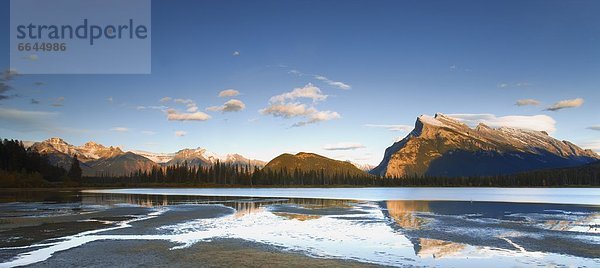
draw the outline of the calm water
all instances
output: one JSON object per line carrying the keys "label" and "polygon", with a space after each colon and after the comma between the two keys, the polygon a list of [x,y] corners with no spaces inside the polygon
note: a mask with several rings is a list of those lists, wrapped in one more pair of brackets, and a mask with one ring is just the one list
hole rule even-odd
{"label": "calm water", "polygon": [[[0,266],[11,266],[37,264],[58,266],[69,260],[77,260],[77,264],[86,266],[87,259],[75,253],[78,248],[100,247],[99,241],[117,244],[135,241],[167,241],[171,250],[163,254],[173,254],[202,243],[214,243],[219,239],[236,239],[273,247],[279,251],[319,258],[352,260],[361,263],[394,266],[445,266],[454,267],[559,266],[600,267],[600,189],[505,189],[483,188],[395,188],[287,189],[126,189],[42,192],[34,191],[0,192]],[[109,259],[119,257],[110,252],[102,252]]]}

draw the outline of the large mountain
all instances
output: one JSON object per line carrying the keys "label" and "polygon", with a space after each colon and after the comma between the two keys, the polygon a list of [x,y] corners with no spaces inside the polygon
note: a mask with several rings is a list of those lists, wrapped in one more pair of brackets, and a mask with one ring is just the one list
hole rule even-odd
{"label": "large mountain", "polygon": [[278,171],[286,168],[290,173],[297,169],[303,172],[315,171],[320,173],[322,169],[326,175],[337,174],[349,174],[353,176],[359,176],[366,175],[367,173],[359,169],[352,163],[345,161],[334,160],[317,154],[301,152],[294,155],[290,154],[283,154],[273,159],[265,166],[264,170],[269,170]]}
{"label": "large mountain", "polygon": [[142,151],[132,151],[124,152],[118,147],[106,147],[100,144],[93,142],[89,142],[81,146],[75,146],[70,144],[59,138],[51,138],[41,142],[34,143],[28,149],[48,156],[52,163],[68,169],[71,164],[73,155],[76,155],[80,161],[84,176],[117,176],[126,175],[139,170],[146,171],[150,170],[153,166],[159,165],[163,166],[187,163],[188,165],[207,166],[215,163],[219,161],[223,163],[255,166],[261,168],[266,164],[262,161],[249,159],[237,154],[218,155],[210,152],[203,148],[191,149],[184,149],[174,153],[154,153]]}
{"label": "large mountain", "polygon": [[434,117],[423,115],[417,118],[414,130],[406,137],[386,149],[383,160],[371,173],[386,177],[421,176],[442,176],[446,177],[467,176],[479,176],[509,174],[539,169],[576,166],[598,161],[600,156],[590,150],[584,150],[567,141],[560,141],[549,136],[547,132],[503,127],[499,128],[491,128],[483,124],[471,128],[458,120],[442,114],[438,114]]}

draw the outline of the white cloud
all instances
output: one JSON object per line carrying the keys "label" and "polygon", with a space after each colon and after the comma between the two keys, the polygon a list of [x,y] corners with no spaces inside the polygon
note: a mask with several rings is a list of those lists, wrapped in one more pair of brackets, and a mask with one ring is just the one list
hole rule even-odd
{"label": "white cloud", "polygon": [[238,95],[241,93],[237,90],[233,89],[227,89],[222,91],[217,95],[220,97],[233,97]]}
{"label": "white cloud", "polygon": [[[304,117],[305,121],[297,122],[291,126],[296,127],[303,126],[309,124],[336,119],[341,117],[337,112],[331,111],[319,111],[314,106],[317,102],[326,100],[327,96],[323,94],[319,88],[310,83],[301,88],[296,88],[290,92],[285,93],[271,97],[269,101],[269,106],[258,111],[264,115],[271,115],[277,117],[289,118],[296,117]],[[286,102],[289,100],[295,100],[297,99],[309,99],[313,101],[313,106],[309,107],[305,104],[298,102]]]}
{"label": "white cloud", "polygon": [[182,137],[187,135],[187,132],[185,131],[176,131],[175,134],[177,137]]}
{"label": "white cloud", "polygon": [[556,111],[567,108],[573,108],[582,106],[584,102],[584,98],[575,98],[577,99],[562,100],[547,108],[546,110],[551,111]]}
{"label": "white cloud", "polygon": [[588,129],[593,130],[600,131],[600,125],[594,125],[596,126],[592,126],[588,127]]}
{"label": "white cloud", "polygon": [[301,98],[312,99],[313,102],[324,101],[327,97],[327,95],[322,94],[321,90],[317,87],[310,83],[309,83],[303,87],[299,88],[294,88],[291,92],[287,92],[282,94],[271,97],[270,102],[284,102],[287,100],[295,100]]}
{"label": "white cloud", "polygon": [[120,132],[129,132],[130,130],[129,128],[123,127],[115,127],[110,129],[111,131]]}
{"label": "white cloud", "polygon": [[231,112],[235,112],[243,110],[246,106],[245,105],[242,101],[235,99],[231,99],[223,104],[222,106],[212,106],[207,108],[208,111],[212,111]]}
{"label": "white cloud", "polygon": [[113,101],[113,97],[111,97],[113,96],[109,97],[108,96],[107,101],[112,103]]}
{"label": "white cloud", "polygon": [[391,131],[409,131],[413,129],[413,126],[407,125],[400,125],[382,124],[365,124],[364,126],[368,127],[381,128],[385,128]]}
{"label": "white cloud", "polygon": [[539,131],[554,132],[556,129],[556,122],[552,117],[545,115],[524,116],[516,115],[502,116],[498,117],[492,114],[449,114],[448,116],[456,119],[472,127],[482,123],[494,128],[501,127],[506,127],[532,130]]}
{"label": "white cloud", "polygon": [[330,111],[317,111],[316,109],[312,108],[308,110],[311,112],[306,116],[307,120],[299,122],[296,123],[291,126],[294,127],[300,127],[309,124],[311,124],[323,121],[327,121],[341,118],[340,114],[336,112]]}
{"label": "white cloud", "polygon": [[328,144],[323,147],[323,149],[328,150],[354,150],[358,149],[365,148],[365,146],[359,143],[353,142],[339,142],[341,143],[332,144]]}
{"label": "white cloud", "polygon": [[285,103],[281,104],[270,104],[267,108],[260,110],[260,113],[264,115],[271,115],[277,117],[289,118],[296,117],[303,117],[307,120],[299,122],[292,125],[294,127],[298,127],[303,126],[309,124],[341,118],[340,114],[336,112],[330,111],[319,111],[313,107],[307,108],[306,104],[294,103]]}
{"label": "white cloud", "polygon": [[186,113],[181,113],[173,109],[169,109],[166,111],[167,115],[167,119],[170,121],[205,121],[211,118],[211,116],[207,114],[202,112]]}
{"label": "white cloud", "polygon": [[240,56],[241,55],[240,51],[234,51],[232,54],[232,56]]}
{"label": "white cloud", "polygon": [[155,135],[156,133],[157,132],[146,130],[142,131],[141,130],[141,134],[148,135]]}
{"label": "white cloud", "polygon": [[171,100],[173,99],[170,97],[164,97],[159,100],[161,103],[172,101]]}
{"label": "white cloud", "polygon": [[186,107],[186,111],[189,113],[196,113],[199,109],[195,102],[193,100],[189,99],[181,99],[180,98],[172,100],[177,103],[184,104]]}
{"label": "white cloud", "polygon": [[281,104],[270,104],[267,108],[259,110],[262,115],[272,115],[276,117],[280,117],[289,118],[293,117],[306,115],[309,113],[308,109],[305,104],[295,103],[285,103]]}
{"label": "white cloud", "polygon": [[320,75],[314,75],[315,79],[322,81],[328,84],[329,85],[345,90],[351,89],[351,86],[343,82],[331,80],[324,76]]}
{"label": "white cloud", "polygon": [[336,112],[330,111],[317,111],[315,112],[310,114],[309,117],[309,121],[306,122],[309,123],[313,123],[323,121],[327,121],[341,118],[340,114]]}
{"label": "white cloud", "polygon": [[515,105],[520,106],[526,106],[530,105],[532,106],[536,106],[540,105],[540,102],[538,100],[532,99],[520,99],[519,101],[518,99]]}
{"label": "white cloud", "polygon": [[191,105],[187,107],[186,111],[190,113],[194,113],[198,111],[198,107],[195,105]]}

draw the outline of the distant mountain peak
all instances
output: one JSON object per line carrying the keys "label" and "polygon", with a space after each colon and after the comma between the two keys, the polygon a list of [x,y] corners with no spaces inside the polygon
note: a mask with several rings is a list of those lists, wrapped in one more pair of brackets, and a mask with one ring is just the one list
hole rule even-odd
{"label": "distant mountain peak", "polygon": [[51,137],[53,138],[50,138],[45,141],[44,142],[55,145],[68,145],[67,141],[66,143],[62,138],[55,137]]}

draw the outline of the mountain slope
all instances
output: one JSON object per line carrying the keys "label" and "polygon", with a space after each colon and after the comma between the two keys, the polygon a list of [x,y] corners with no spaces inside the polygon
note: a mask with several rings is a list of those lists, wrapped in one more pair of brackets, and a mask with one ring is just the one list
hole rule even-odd
{"label": "mountain slope", "polygon": [[368,174],[358,168],[350,162],[334,160],[317,154],[301,152],[295,155],[289,154],[283,154],[270,161],[264,168],[264,170],[269,170],[278,171],[286,168],[290,173],[297,169],[304,172],[314,171],[321,172],[322,169],[326,175],[341,174],[349,174],[353,176],[358,176],[365,175]]}
{"label": "mountain slope", "polygon": [[480,176],[508,174],[538,169],[567,167],[581,165],[597,161],[600,156],[589,150],[584,150],[569,142],[556,140],[544,132],[503,127],[494,129],[480,123],[476,128],[471,128],[457,120],[442,114],[436,114],[434,118],[426,115],[418,117],[413,131],[405,138],[386,149],[382,162],[370,172],[377,175],[386,177],[421,176]]}

